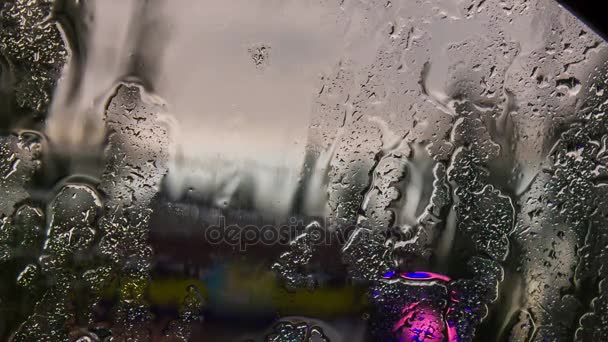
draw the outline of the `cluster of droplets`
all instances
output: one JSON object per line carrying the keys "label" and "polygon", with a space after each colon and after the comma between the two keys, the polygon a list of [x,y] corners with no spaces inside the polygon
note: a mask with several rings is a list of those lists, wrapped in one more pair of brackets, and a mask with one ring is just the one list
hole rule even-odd
{"label": "cluster of droplets", "polygon": [[6,60],[14,79],[14,95],[18,106],[28,113],[41,114],[45,113],[48,108],[53,91],[67,57],[67,52],[59,26],[53,17],[54,0],[18,0],[14,1],[5,1],[0,4],[0,55]]}
{"label": "cluster of droplets", "polygon": [[280,321],[273,328],[273,332],[266,337],[266,342],[329,342],[329,339],[325,335],[322,328],[302,322],[300,323],[294,323],[287,321]]}
{"label": "cluster of droplets", "polygon": [[307,226],[304,233],[290,241],[290,250],[280,255],[278,261],[272,265],[272,270],[280,276],[287,289],[291,290],[295,290],[299,288],[307,288],[311,290],[315,288],[316,284],[313,276],[306,268],[310,262],[316,245],[311,240],[312,230],[322,228],[318,222],[313,222]]}
{"label": "cluster of droplets", "polygon": [[[446,326],[434,330],[449,340],[472,341],[489,312],[489,306],[498,300],[506,272],[519,274],[502,287],[515,290],[513,301],[522,303],[495,311],[493,319],[506,319],[496,334],[516,340],[563,341],[575,334],[578,341],[605,339],[606,305],[603,248],[607,243],[603,234],[606,161],[604,67],[596,67],[605,60],[606,44],[574,17],[549,1],[461,1],[456,10],[436,4],[417,2],[404,8],[397,2],[341,4],[346,15],[360,11],[370,16],[363,26],[373,40],[375,56],[362,58],[354,52],[343,58],[330,74],[324,75],[313,108],[308,161],[331,154],[326,211],[331,219],[329,230],[355,228],[341,251],[351,279],[368,284],[376,318],[371,320],[375,336],[391,340],[391,324],[409,322],[413,317],[438,315]],[[485,33],[449,42],[439,51],[433,45],[435,27],[441,30],[441,20],[456,26],[478,25]],[[452,280],[440,282],[386,278],[398,269],[449,272]],[[431,190],[416,198],[410,188],[417,186],[416,169],[433,170]],[[531,40],[515,28],[535,22],[546,30]],[[431,169],[415,162],[421,154],[429,154]],[[433,13],[432,20],[416,17],[417,10],[424,14]],[[582,291],[593,287],[594,297]],[[446,264],[457,266],[452,271]]]}
{"label": "cluster of droplets", "polygon": [[[105,113],[108,142],[105,151],[105,167],[98,182],[89,184],[67,179],[51,197],[45,209],[34,205],[40,201],[30,200],[27,186],[41,165],[43,136],[28,131],[2,137],[2,190],[5,195],[2,201],[2,222],[0,226],[0,262],[10,266],[4,270],[15,272],[16,285],[28,293],[32,308],[12,336],[13,340],[50,340],[87,339],[150,340],[152,315],[145,296],[150,277],[152,250],[147,240],[152,201],[158,192],[161,179],[166,171],[168,140],[167,128],[159,121],[161,106],[142,99],[142,91],[138,86],[120,85],[111,99]],[[204,300],[196,288],[190,287],[185,297],[179,317],[166,328],[166,336],[188,341],[191,325],[199,320]],[[101,303],[108,295],[118,301],[107,316]]]}
{"label": "cluster of droplets", "polygon": [[[577,115],[580,121],[569,126],[560,136],[544,165],[544,171],[531,183],[530,190],[521,200],[526,204],[519,221],[518,242],[525,246],[522,269],[526,277],[537,280],[536,285],[528,287],[527,300],[528,309],[522,312],[519,325],[524,327],[522,336],[535,334],[543,338],[559,340],[572,336],[572,329],[576,330],[575,337],[577,341],[602,340],[608,337],[605,327],[608,315],[605,305],[605,254],[606,238],[602,228],[605,224],[606,216],[604,198],[607,161],[606,151],[608,140],[606,134],[605,95],[596,91],[605,86],[605,76],[603,72],[589,77],[589,94],[581,111]],[[605,70],[604,64],[598,70]]]}

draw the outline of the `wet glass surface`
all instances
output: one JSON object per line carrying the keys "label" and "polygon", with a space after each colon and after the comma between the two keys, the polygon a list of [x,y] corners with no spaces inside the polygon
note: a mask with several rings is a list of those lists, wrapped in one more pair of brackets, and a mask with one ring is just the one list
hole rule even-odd
{"label": "wet glass surface", "polygon": [[551,0],[205,0],[0,0],[0,340],[21,341],[448,341],[608,341],[608,187],[607,44],[583,22]]}

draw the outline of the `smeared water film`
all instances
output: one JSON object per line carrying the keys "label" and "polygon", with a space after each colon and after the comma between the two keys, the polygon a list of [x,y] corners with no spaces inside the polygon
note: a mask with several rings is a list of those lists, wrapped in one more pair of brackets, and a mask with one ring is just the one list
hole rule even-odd
{"label": "smeared water film", "polygon": [[552,0],[179,0],[0,0],[0,341],[216,341],[329,342],[352,341],[433,342],[502,341],[507,342],[608,341],[608,44],[581,20]]}

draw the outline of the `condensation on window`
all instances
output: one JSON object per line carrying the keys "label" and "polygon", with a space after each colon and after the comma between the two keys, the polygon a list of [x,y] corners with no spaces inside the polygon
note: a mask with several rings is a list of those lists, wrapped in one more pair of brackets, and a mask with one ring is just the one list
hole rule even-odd
{"label": "condensation on window", "polygon": [[0,4],[0,339],[14,341],[438,341],[608,341],[608,205],[608,92],[608,45],[578,18],[552,0],[208,0],[6,0]]}

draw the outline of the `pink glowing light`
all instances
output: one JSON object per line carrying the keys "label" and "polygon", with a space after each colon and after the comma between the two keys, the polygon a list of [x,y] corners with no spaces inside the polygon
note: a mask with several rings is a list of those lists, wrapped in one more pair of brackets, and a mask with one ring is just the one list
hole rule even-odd
{"label": "pink glowing light", "polygon": [[447,332],[448,342],[457,342],[459,341],[457,332],[456,328],[454,324],[450,324],[450,322],[446,321],[445,323],[447,327]]}
{"label": "pink glowing light", "polygon": [[444,337],[445,325],[440,310],[433,307],[427,303],[423,303],[417,302],[403,309],[402,313],[402,317],[394,326],[393,333],[398,333],[401,341],[406,342],[442,342]]}
{"label": "pink glowing light", "polygon": [[[443,309],[435,308],[430,303],[420,302],[416,302],[406,307],[402,310],[401,317],[393,326],[392,332],[399,334],[399,340],[405,342],[437,342],[444,341],[444,336],[447,336],[447,342],[458,342],[459,340],[456,328],[454,323],[445,319],[449,314],[452,309],[447,309],[447,312],[442,313]],[[451,278],[445,275],[429,272],[418,271],[414,272],[403,272],[398,275],[404,279],[418,281],[427,281],[438,280],[444,282],[450,282]],[[453,302],[459,302],[456,291],[450,292],[450,300]],[[386,279],[392,279],[396,274],[393,270],[382,276]]]}

